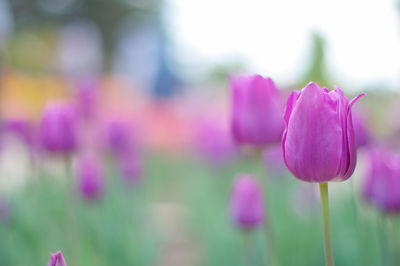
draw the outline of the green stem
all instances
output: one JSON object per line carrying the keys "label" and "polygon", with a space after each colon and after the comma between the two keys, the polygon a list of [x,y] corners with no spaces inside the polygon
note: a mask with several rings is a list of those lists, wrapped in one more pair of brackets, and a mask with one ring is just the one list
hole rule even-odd
{"label": "green stem", "polygon": [[389,244],[389,240],[387,230],[387,224],[385,214],[381,214],[378,218],[379,219],[378,224],[380,231],[381,250],[382,264],[383,265],[391,265],[391,254],[389,249],[390,245]]}
{"label": "green stem", "polygon": [[71,165],[72,164],[71,162],[72,160],[71,155],[67,154],[68,155],[64,155],[64,161],[65,173],[67,181],[67,182],[71,183],[69,185],[73,186],[72,178]]}
{"label": "green stem", "polygon": [[269,227],[267,223],[265,223],[265,227],[267,242],[268,247],[269,265],[272,266],[277,266],[278,264],[275,255],[275,250],[274,239],[270,226]]}
{"label": "green stem", "polygon": [[68,194],[67,200],[69,205],[68,212],[70,222],[68,224],[68,228],[65,228],[70,231],[68,233],[69,237],[69,241],[71,241],[72,246],[72,250],[74,257],[74,259],[78,260],[78,258],[81,248],[80,250],[79,230],[77,218],[77,208],[78,204],[77,203],[77,199],[75,195],[75,185],[73,180],[72,165],[72,155],[68,154],[64,156],[65,172]]}
{"label": "green stem", "polygon": [[332,244],[331,232],[330,225],[329,201],[328,198],[328,183],[320,183],[320,191],[322,210],[323,222],[324,242],[325,258],[325,262],[326,266],[334,266],[334,260]]}
{"label": "green stem", "polygon": [[[267,255],[269,257],[268,264],[266,265],[274,266],[278,266],[276,255],[274,236],[271,223],[271,217],[269,220],[265,219],[264,224],[264,230],[265,230],[267,246],[268,250]],[[262,187],[263,187],[265,198],[265,205],[264,209],[267,214],[270,209],[268,206],[269,201],[268,198],[269,193],[268,192],[268,186],[267,181],[268,177],[267,173],[266,168],[263,161],[262,152],[260,152],[259,157],[260,159],[261,157],[261,165],[263,174],[260,175]]]}
{"label": "green stem", "polygon": [[251,266],[252,264],[251,260],[252,262],[251,245],[250,232],[245,230],[244,233],[243,237],[244,253],[244,261],[243,265],[246,266]]}

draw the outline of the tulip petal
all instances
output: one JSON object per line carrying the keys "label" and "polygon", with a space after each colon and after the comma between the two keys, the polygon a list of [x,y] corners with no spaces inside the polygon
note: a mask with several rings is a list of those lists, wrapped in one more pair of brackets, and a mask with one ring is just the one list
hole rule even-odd
{"label": "tulip petal", "polygon": [[50,259],[48,263],[48,266],[67,266],[66,262],[61,251],[57,251],[56,253],[52,254],[50,254]]}
{"label": "tulip petal", "polygon": [[352,111],[351,109],[354,103],[359,99],[364,96],[365,96],[365,93],[363,93],[353,98],[348,106],[347,123],[347,140],[348,146],[349,164],[347,168],[347,171],[342,175],[343,179],[341,180],[346,180],[351,176],[354,171],[356,163],[356,152],[355,141],[353,125],[352,118]]}
{"label": "tulip petal", "polygon": [[360,94],[352,99],[350,102],[349,107],[350,110],[351,108],[356,101],[357,101],[362,97],[366,95],[366,93],[361,93],[363,94]]}
{"label": "tulip petal", "polygon": [[285,147],[287,131],[289,120],[290,117],[293,111],[295,104],[299,97],[301,92],[296,90],[291,92],[287,100],[287,101],[283,118],[284,118],[285,128],[284,133],[283,131],[282,142],[283,158],[284,160],[286,165],[287,165],[285,153]]}
{"label": "tulip petal", "polygon": [[353,130],[351,127],[351,131],[348,131],[348,99],[344,95],[343,91],[339,87],[335,86],[332,93],[336,94],[337,98],[337,112],[340,122],[342,130],[342,144],[343,142],[342,148],[339,167],[338,171],[337,176],[338,177],[331,181],[342,181],[342,177],[346,174],[350,162],[349,153],[349,148],[347,144],[348,134],[352,134]]}
{"label": "tulip petal", "polygon": [[300,95],[300,91],[294,90],[296,91],[292,91],[287,100],[286,107],[284,115],[284,119],[286,127],[287,127],[290,116],[294,108],[294,106]]}

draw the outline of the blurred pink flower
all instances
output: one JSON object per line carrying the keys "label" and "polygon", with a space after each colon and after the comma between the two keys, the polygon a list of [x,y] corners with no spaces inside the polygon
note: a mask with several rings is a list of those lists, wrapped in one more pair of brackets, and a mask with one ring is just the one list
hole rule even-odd
{"label": "blurred pink flower", "polygon": [[230,211],[231,217],[236,224],[244,229],[249,229],[254,228],[258,226],[263,222],[264,216],[264,208],[262,192],[261,188],[257,180],[253,176],[246,174],[240,174],[235,180],[233,186],[230,202]]}
{"label": "blurred pink flower", "polygon": [[259,75],[241,75],[239,76],[234,76],[230,78],[230,85],[232,93],[232,133],[237,143],[259,147],[263,147],[269,144],[278,142],[281,140],[284,124],[282,117],[283,113],[283,102],[280,94],[273,81],[269,78],[264,78]]}
{"label": "blurred pink flower", "polygon": [[368,171],[367,171],[363,186],[363,195],[366,200],[377,207],[386,212],[400,212],[400,155],[384,148],[377,148],[369,151],[369,160],[370,162]]}
{"label": "blurred pink flower", "polygon": [[92,155],[85,155],[80,157],[78,163],[77,175],[78,183],[78,188],[80,193],[84,199],[89,200],[98,200],[102,196],[104,191],[103,176],[102,162],[96,156],[91,154]]}
{"label": "blurred pink flower", "polygon": [[107,123],[106,130],[106,138],[107,146],[110,152],[115,156],[122,156],[126,153],[131,152],[135,145],[134,141],[134,137],[131,129],[131,125],[125,120],[121,118],[118,118],[111,120]]}
{"label": "blurred pink flower", "polygon": [[81,78],[77,80],[75,85],[77,96],[77,107],[79,112],[81,116],[87,119],[94,118],[96,111],[96,107],[98,107],[98,93],[99,81],[94,78],[84,77],[86,78]]}
{"label": "blurred pink flower", "polygon": [[77,148],[78,137],[77,132],[77,122],[75,109],[70,105],[66,104],[52,103],[47,105],[43,113],[43,114],[39,129],[39,135],[41,144],[44,149],[49,152],[56,153],[69,153],[73,151]]}

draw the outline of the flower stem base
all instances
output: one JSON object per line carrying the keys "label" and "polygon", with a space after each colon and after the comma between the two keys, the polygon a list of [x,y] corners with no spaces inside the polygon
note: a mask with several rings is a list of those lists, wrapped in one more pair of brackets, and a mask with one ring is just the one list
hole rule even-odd
{"label": "flower stem base", "polygon": [[325,262],[326,266],[334,266],[334,258],[333,254],[332,241],[330,225],[330,214],[329,210],[328,189],[328,183],[321,183],[319,184],[320,188],[321,203],[322,209],[323,224],[324,240]]}

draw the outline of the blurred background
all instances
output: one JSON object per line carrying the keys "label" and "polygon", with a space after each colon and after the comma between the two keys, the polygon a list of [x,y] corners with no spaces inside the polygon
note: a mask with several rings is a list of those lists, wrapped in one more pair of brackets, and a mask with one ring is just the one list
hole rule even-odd
{"label": "blurred background", "polygon": [[[331,215],[336,265],[399,265],[399,221],[394,213],[388,214],[366,202],[362,195],[362,183],[368,171],[368,151],[372,145],[389,147],[397,152],[400,147],[400,57],[399,2],[394,0],[347,1],[341,0],[328,3],[315,0],[294,1],[230,0],[210,1],[152,0],[0,0],[0,265],[46,265],[50,253],[62,249],[68,265],[158,265],[163,266],[198,265],[268,265],[268,246],[263,228],[255,229],[248,238],[230,219],[228,209],[232,181],[238,173],[248,172],[268,181],[264,192],[268,208],[267,219],[274,233],[277,265],[323,265],[322,225],[317,185],[297,181],[287,170],[282,159],[281,146],[278,142],[264,150],[262,159],[235,145],[230,133],[231,98],[228,81],[229,74],[256,73],[273,79],[285,98],[292,89],[301,90],[310,80],[332,89],[336,83],[350,99],[361,92],[368,93],[354,108],[355,126],[359,157],[355,173],[351,180],[331,185]],[[252,259],[246,263],[245,241],[251,243]],[[53,121],[60,117],[63,126],[54,126]],[[61,135],[66,142],[60,143],[53,139]]]}

